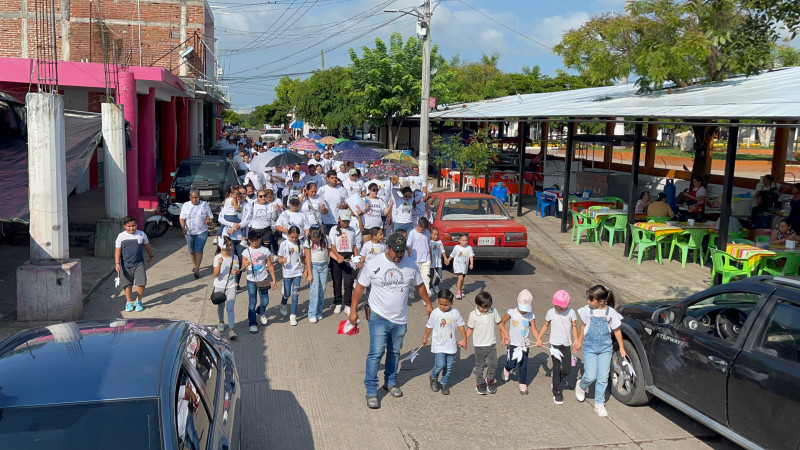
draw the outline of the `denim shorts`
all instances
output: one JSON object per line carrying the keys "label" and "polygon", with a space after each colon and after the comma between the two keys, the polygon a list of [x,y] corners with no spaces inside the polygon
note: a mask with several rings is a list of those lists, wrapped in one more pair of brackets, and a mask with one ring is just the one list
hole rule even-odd
{"label": "denim shorts", "polygon": [[188,234],[184,235],[187,243],[188,249],[190,253],[202,253],[206,242],[208,237],[208,232],[204,232],[198,235],[194,235]]}

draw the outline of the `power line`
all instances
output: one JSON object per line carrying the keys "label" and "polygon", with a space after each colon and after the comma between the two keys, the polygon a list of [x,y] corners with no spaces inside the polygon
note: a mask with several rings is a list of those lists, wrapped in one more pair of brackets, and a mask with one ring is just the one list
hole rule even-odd
{"label": "power line", "polygon": [[482,11],[466,3],[462,0],[456,0],[464,5],[480,14],[493,22],[514,33],[539,45],[552,51],[552,47],[551,47],[536,40],[517,31],[498,21],[492,17],[486,14]]}

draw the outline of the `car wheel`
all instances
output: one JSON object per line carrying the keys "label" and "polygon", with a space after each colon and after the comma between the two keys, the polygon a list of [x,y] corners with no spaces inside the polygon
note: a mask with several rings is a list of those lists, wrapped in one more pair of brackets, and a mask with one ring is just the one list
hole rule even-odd
{"label": "car wheel", "polygon": [[649,402],[652,396],[645,388],[644,370],[637,352],[633,344],[629,341],[625,339],[624,346],[628,362],[634,368],[635,375],[630,377],[628,367],[621,364],[619,352],[615,352],[612,362],[611,385],[611,391],[614,397],[623,404],[630,406],[634,406],[643,405]]}
{"label": "car wheel", "polygon": [[512,270],[517,262],[514,260],[501,260],[500,263],[500,267],[503,269],[508,270]]}

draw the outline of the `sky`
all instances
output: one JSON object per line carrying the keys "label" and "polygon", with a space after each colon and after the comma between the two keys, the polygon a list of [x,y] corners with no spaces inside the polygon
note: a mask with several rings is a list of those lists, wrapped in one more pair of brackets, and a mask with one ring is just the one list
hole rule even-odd
{"label": "sky", "polygon": [[[374,47],[376,37],[387,43],[391,33],[400,32],[405,39],[416,33],[416,18],[383,10],[405,10],[423,4],[420,0],[208,0],[214,15],[219,58],[233,110],[245,114],[257,106],[270,102],[275,98],[274,87],[281,76],[307,78],[311,71],[321,69],[320,50],[324,50],[325,68],[349,65],[348,48],[355,48],[360,55],[362,46]],[[448,60],[458,54],[462,61],[476,61],[484,54],[499,53],[499,68],[505,72],[519,72],[523,66],[540,66],[543,74],[552,75],[564,66],[561,58],[551,51],[566,31],[576,28],[593,16],[608,11],[624,11],[625,0],[563,0],[559,2],[543,0],[431,0],[433,15],[431,27],[432,42],[439,45],[439,53]]]}

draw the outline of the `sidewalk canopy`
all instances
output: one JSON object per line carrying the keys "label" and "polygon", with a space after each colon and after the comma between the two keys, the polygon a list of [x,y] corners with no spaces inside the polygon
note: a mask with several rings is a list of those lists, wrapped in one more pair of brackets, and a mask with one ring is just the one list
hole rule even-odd
{"label": "sidewalk canopy", "polygon": [[455,120],[492,121],[557,117],[594,118],[611,117],[626,117],[671,119],[705,119],[712,118],[778,120],[800,120],[800,67],[793,67],[764,73],[749,77],[733,77],[721,82],[680,88],[672,88],[645,94],[638,94],[636,85],[625,85],[598,87],[556,92],[517,95],[464,104],[448,105],[430,114],[430,120],[447,121]]}
{"label": "sidewalk canopy", "polygon": [[293,129],[303,129],[304,127],[304,121],[302,120],[295,120],[290,124],[290,128]]}

